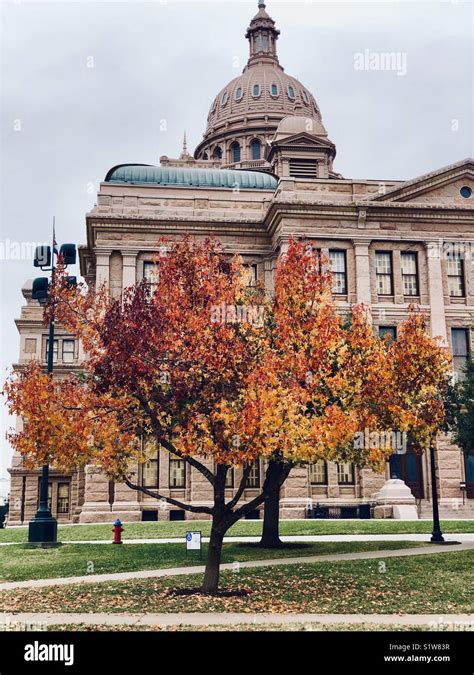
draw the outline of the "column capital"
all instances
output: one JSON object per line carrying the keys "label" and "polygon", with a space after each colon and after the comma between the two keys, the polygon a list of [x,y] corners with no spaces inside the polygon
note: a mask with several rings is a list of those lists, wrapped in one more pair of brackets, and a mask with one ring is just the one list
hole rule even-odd
{"label": "column capital", "polygon": [[432,240],[423,242],[424,245],[427,252],[427,258],[441,258],[441,252],[443,248],[443,239],[439,238],[438,240]]}
{"label": "column capital", "polygon": [[136,263],[137,258],[138,254],[138,251],[126,250],[122,250],[121,252],[122,256],[123,264],[129,266],[134,266]]}
{"label": "column capital", "polygon": [[99,248],[94,250],[94,252],[95,258],[98,263],[100,259],[100,264],[108,264],[109,259],[112,254],[113,249],[105,249]]}
{"label": "column capital", "polygon": [[368,253],[368,249],[371,243],[372,243],[372,239],[368,238],[358,238],[356,239],[352,239],[352,243],[354,247],[356,253],[362,249],[365,249]]}

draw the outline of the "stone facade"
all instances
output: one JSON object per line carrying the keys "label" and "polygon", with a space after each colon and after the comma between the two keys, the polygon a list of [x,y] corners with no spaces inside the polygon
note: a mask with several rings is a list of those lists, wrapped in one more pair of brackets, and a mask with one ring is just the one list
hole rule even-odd
{"label": "stone facade", "polygon": [[[453,335],[466,338],[470,350],[474,349],[474,198],[474,162],[471,158],[406,182],[345,179],[331,169],[336,147],[328,140],[316,102],[311,95],[305,108],[304,90],[298,82],[286,78],[284,87],[294,86],[301,106],[274,98],[268,112],[252,99],[229,107],[233,116],[211,109],[208,127],[193,159],[184,147],[179,160],[163,158],[162,165],[182,172],[183,181],[115,180],[113,168],[100,187],[96,205],[86,217],[87,244],[80,248],[81,272],[88,283],[106,283],[115,296],[144,276],[161,236],[178,237],[187,232],[200,239],[210,235],[220,238],[227,253],[239,253],[271,294],[277,258],[284,254],[290,237],[305,238],[324,253],[338,254],[344,278],[335,297],[342,314],[357,302],[371,307],[374,329],[394,329],[407,315],[409,304],[417,304],[428,313],[430,334],[452,347]],[[353,505],[374,503],[374,496],[389,477],[403,478],[412,489],[421,515],[429,515],[430,475],[427,457],[409,455],[379,476],[368,470],[327,464],[316,477],[309,467],[294,468],[282,489],[281,516],[304,518],[308,507],[316,505]],[[62,522],[110,522],[117,516],[123,520],[197,518],[120,485],[112,485],[94,466],[84,471],[66,476],[51,473],[53,513],[58,512],[60,485],[69,484],[68,511],[57,515]],[[205,159],[206,152],[228,135],[228,140],[252,136],[252,124],[260,125],[267,135],[260,167],[278,175],[275,189],[256,189],[197,186],[190,177],[227,169],[229,157]],[[441,514],[473,518],[474,502],[460,490],[460,481],[474,481],[474,476],[466,475],[461,451],[444,438],[440,439],[436,453]],[[32,358],[45,362],[46,331],[42,325],[42,308],[31,299],[31,281],[22,289],[26,303],[17,322],[20,338],[19,369]],[[210,486],[201,475],[186,464],[178,484],[170,482],[170,456],[162,451],[158,459],[158,486],[161,494],[205,505],[211,502]],[[13,457],[10,524],[26,522],[34,515],[38,499],[38,473],[24,470],[20,457]],[[257,73],[280,67],[273,52],[258,54],[255,37],[268,29],[274,37],[269,43],[274,51],[277,33],[261,2],[250,33],[251,53],[245,76],[265,88],[272,84]],[[56,377],[80,367],[84,355],[79,344],[70,345],[71,337],[59,329]],[[381,257],[389,263],[390,282],[383,289],[379,266]],[[406,266],[408,252],[415,267],[410,294]],[[254,484],[244,492],[244,502],[258,492],[258,472]],[[460,264],[452,264],[452,251],[461,251]],[[241,468],[235,467],[233,486],[238,484]],[[143,468],[136,466],[137,480],[141,480]],[[246,168],[242,162],[233,162],[233,168]],[[248,87],[242,98],[252,96]],[[260,466],[260,481],[266,467]],[[458,353],[457,364],[465,357]]]}

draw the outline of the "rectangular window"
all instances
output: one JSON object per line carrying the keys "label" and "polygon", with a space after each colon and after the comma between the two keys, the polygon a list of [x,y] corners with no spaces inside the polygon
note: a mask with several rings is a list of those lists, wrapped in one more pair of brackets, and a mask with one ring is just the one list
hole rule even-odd
{"label": "rectangular window", "polygon": [[74,358],[75,342],[74,340],[63,340],[62,345],[62,361],[65,363],[70,363],[74,362]]}
{"label": "rectangular window", "polygon": [[419,296],[418,268],[417,253],[407,252],[401,252],[401,264],[403,288],[404,296]]}
{"label": "rectangular window", "polygon": [[469,358],[469,333],[468,329],[462,328],[452,328],[451,333],[452,342],[453,360],[454,369],[456,373],[461,374]]}
{"label": "rectangular window", "polygon": [[393,295],[392,264],[392,256],[391,252],[376,252],[375,256],[376,268],[376,286],[378,295],[386,295],[390,296]]}
{"label": "rectangular window", "polygon": [[169,488],[185,488],[185,471],[186,461],[179,459],[170,457],[169,464]]}
{"label": "rectangular window", "polygon": [[245,285],[249,288],[253,288],[256,287],[257,281],[257,264],[245,264],[243,267],[243,276]]}
{"label": "rectangular window", "polygon": [[57,514],[65,514],[69,513],[70,489],[70,482],[64,483],[58,483],[57,506]]}
{"label": "rectangular window", "polygon": [[447,255],[446,262],[448,289],[449,297],[464,297],[465,293],[464,280],[464,262],[460,251],[449,251]]}
{"label": "rectangular window", "polygon": [[309,466],[310,478],[310,483],[313,485],[327,485],[327,466],[325,460],[318,460]]}
{"label": "rectangular window", "polygon": [[[58,355],[58,340],[54,340],[53,343],[53,363],[57,363]],[[45,358],[46,362],[48,360],[49,344],[49,339],[46,339],[45,348]]]}
{"label": "rectangular window", "polygon": [[347,484],[354,484],[354,464],[351,462],[341,462],[337,464],[338,472],[338,483],[342,485]]}
{"label": "rectangular window", "polygon": [[329,255],[333,279],[333,285],[332,292],[335,294],[347,294],[347,282],[346,259],[346,255],[344,250],[330,250]]}
{"label": "rectangular window", "polygon": [[[52,482],[48,483],[48,506],[51,511],[52,508]],[[41,486],[41,478],[39,478],[38,481],[38,492],[37,507],[38,509],[40,504]]]}
{"label": "rectangular window", "polygon": [[154,290],[158,282],[159,278],[159,267],[158,263],[151,261],[145,261],[143,265],[143,278],[149,282],[151,290]]}
{"label": "rectangular window", "polygon": [[227,488],[233,488],[234,486],[234,470],[231,466],[228,471],[226,475],[226,479],[225,486]]}
{"label": "rectangular window", "polygon": [[390,342],[397,340],[397,328],[393,326],[379,326],[379,337],[386,340]]}
{"label": "rectangular window", "polygon": [[247,479],[246,488],[260,488],[260,465],[259,460],[255,460],[252,464],[250,472]]}
{"label": "rectangular window", "polygon": [[149,436],[142,439],[142,450],[147,459],[147,460],[142,466],[142,487],[157,488],[159,485],[159,454],[156,441],[153,437]]}

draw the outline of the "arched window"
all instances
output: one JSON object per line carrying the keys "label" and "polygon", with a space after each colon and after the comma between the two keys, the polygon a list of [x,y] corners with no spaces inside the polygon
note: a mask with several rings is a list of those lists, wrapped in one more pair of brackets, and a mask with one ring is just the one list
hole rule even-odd
{"label": "arched window", "polygon": [[260,96],[261,91],[260,86],[259,84],[254,84],[252,90],[252,96],[256,98]]}
{"label": "arched window", "polygon": [[216,159],[222,159],[222,150],[220,146],[216,146],[215,150],[214,148],[213,157]]}
{"label": "arched window", "polygon": [[238,87],[235,93],[235,97],[236,101],[240,101],[243,97],[243,91],[242,87]]}
{"label": "arched window", "polygon": [[277,97],[279,93],[278,85],[274,83],[274,84],[271,85],[271,94],[273,97]]}
{"label": "arched window", "polygon": [[287,90],[288,96],[290,99],[294,100],[295,98],[295,92],[294,88],[290,85],[289,85]]}
{"label": "arched window", "polygon": [[250,145],[251,155],[251,159],[254,160],[260,160],[261,158],[261,144],[259,140],[257,139],[253,139]]}
{"label": "arched window", "polygon": [[232,161],[233,163],[237,163],[241,161],[241,148],[238,142],[236,142],[231,145],[231,149]]}
{"label": "arched window", "polygon": [[222,106],[226,105],[228,98],[228,93],[226,90],[222,95],[221,100],[221,104]]}

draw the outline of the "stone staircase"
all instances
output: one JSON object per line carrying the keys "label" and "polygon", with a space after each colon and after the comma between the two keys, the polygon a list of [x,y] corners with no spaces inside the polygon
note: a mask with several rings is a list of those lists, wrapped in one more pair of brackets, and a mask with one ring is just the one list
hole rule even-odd
{"label": "stone staircase", "polygon": [[[472,500],[466,500],[464,505],[461,500],[452,499],[439,503],[439,509],[440,519],[450,520],[459,520],[470,519],[474,520],[474,505]],[[419,518],[424,519],[432,519],[432,509],[431,502],[424,500],[418,507]]]}

